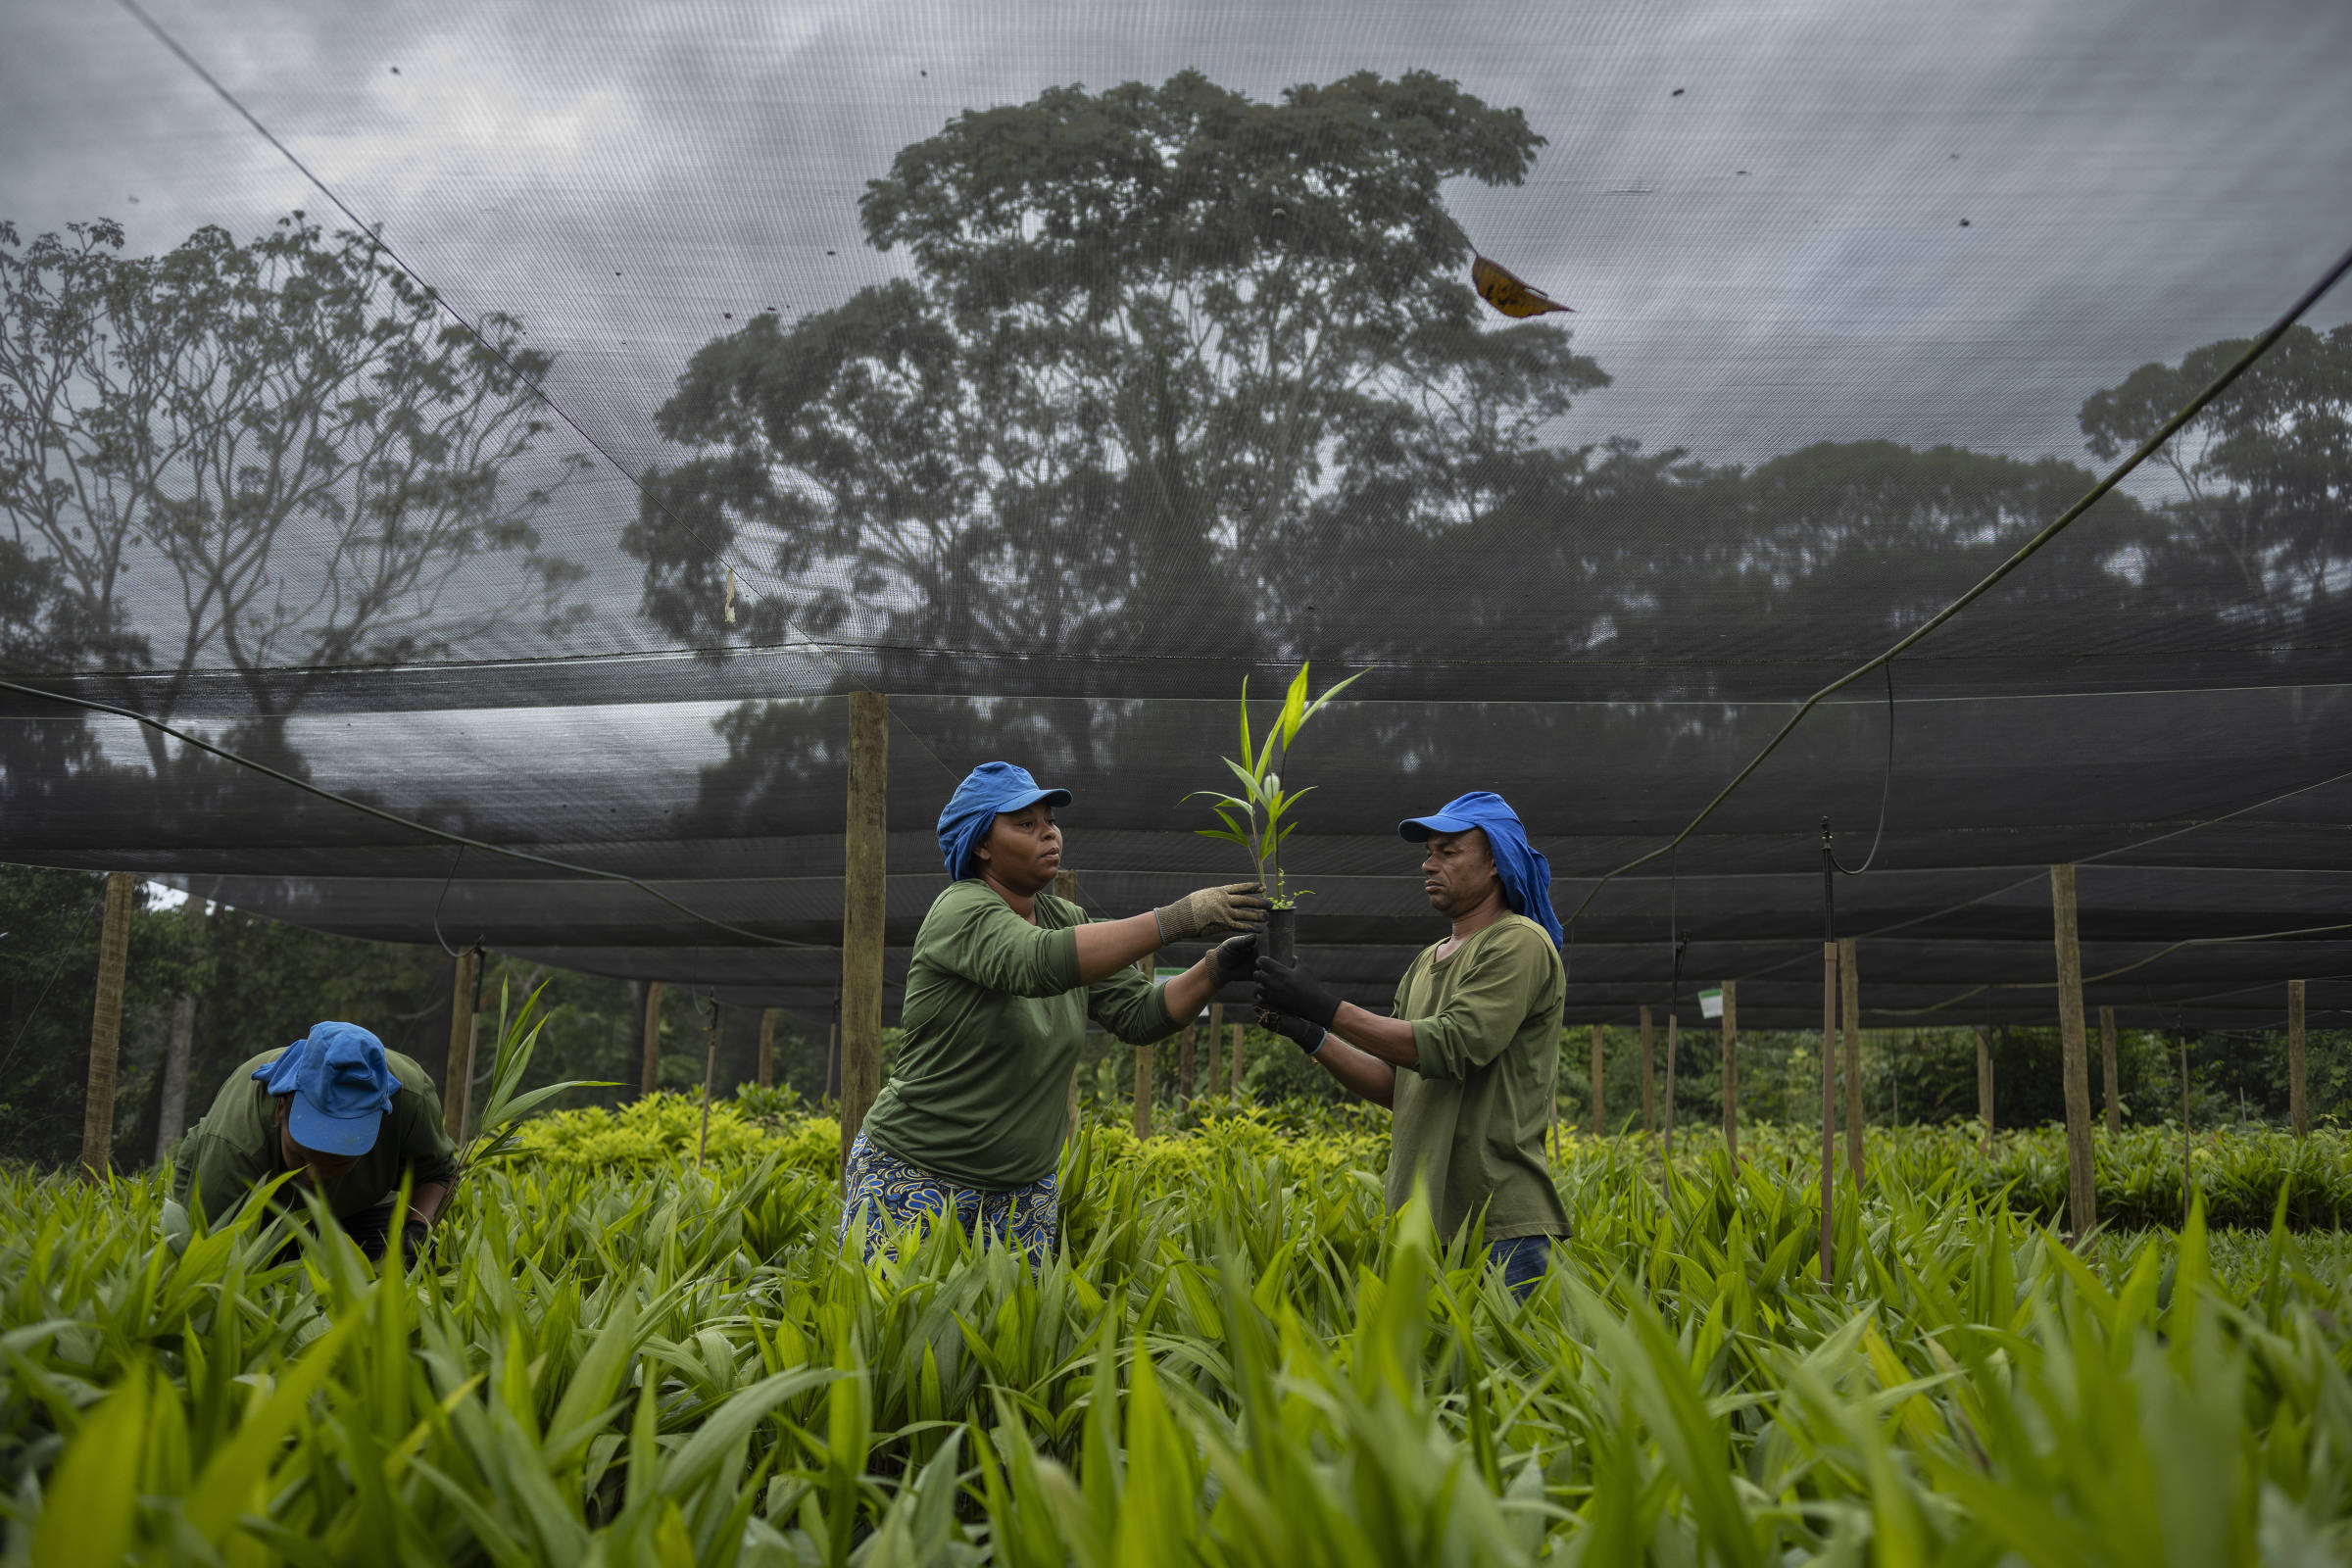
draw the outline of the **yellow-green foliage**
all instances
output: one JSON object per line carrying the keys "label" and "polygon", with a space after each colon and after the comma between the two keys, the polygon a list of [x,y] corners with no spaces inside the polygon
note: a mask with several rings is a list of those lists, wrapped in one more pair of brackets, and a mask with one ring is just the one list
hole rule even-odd
{"label": "yellow-green foliage", "polygon": [[[662,1092],[612,1109],[599,1107],[554,1112],[523,1123],[516,1130],[514,1144],[519,1158],[591,1169],[641,1172],[695,1159],[702,1136],[703,1112],[700,1096]],[[832,1118],[810,1116],[768,1121],[748,1116],[732,1102],[721,1100],[710,1106],[708,1159],[725,1164],[776,1157],[787,1166],[813,1172],[836,1164],[839,1128]]]}
{"label": "yellow-green foliage", "polygon": [[1382,1213],[1369,1120],[1288,1137],[1254,1117],[1138,1147],[1121,1129],[1087,1128],[1065,1155],[1065,1251],[1043,1270],[945,1228],[869,1267],[838,1249],[828,1127],[737,1125],[724,1156],[696,1171],[676,1104],[645,1108],[640,1146],[595,1144],[632,1125],[628,1114],[548,1126],[551,1148],[466,1178],[429,1272],[377,1276],[337,1239],[270,1267],[282,1237],[254,1210],[176,1253],[159,1239],[160,1183],[0,1174],[0,1490],[11,1561],[352,1564],[1064,1565],[1617,1564],[2324,1562],[2352,1551],[2352,1294],[2341,1234],[2110,1235],[2077,1254],[1984,1195],[1962,1142],[1936,1132],[1873,1139],[1871,1184],[1837,1200],[1835,1280],[1818,1281],[1811,1142],[1759,1136],[1743,1168],[1690,1138],[1669,1195],[1643,1141],[1572,1141],[1560,1184],[1577,1232],[1549,1282],[1522,1306],[1418,1211]]}

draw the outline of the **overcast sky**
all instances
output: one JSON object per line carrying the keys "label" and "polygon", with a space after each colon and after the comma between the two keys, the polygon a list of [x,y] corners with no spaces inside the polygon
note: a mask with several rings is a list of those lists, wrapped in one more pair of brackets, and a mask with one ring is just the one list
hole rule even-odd
{"label": "overcast sky", "polygon": [[[628,464],[661,456],[648,416],[694,347],[754,312],[821,310],[906,264],[861,246],[854,205],[866,180],[962,108],[1025,100],[1050,84],[1158,80],[1188,66],[1255,96],[1359,70],[1435,69],[1494,103],[1521,106],[1548,143],[1525,187],[1452,189],[1451,206],[1482,249],[1577,308],[1577,341],[1617,378],[1571,416],[1571,439],[1622,433],[1742,462],[1817,440],[1873,437],[2080,457],[2079,402],[2142,363],[2261,326],[2352,239],[2352,6],[2326,0],[1981,0],[1977,3],[1477,4],[1347,0],[1318,4],[438,4],[149,0],[153,15],[451,299],[469,311],[508,309],[562,357],[551,391]],[[297,173],[111,0],[0,0],[0,214],[27,232],[101,213],[127,220],[135,247],[162,250],[206,221],[250,234],[291,206],[321,206]],[[2314,319],[2352,318],[2352,290],[2339,290]]]}

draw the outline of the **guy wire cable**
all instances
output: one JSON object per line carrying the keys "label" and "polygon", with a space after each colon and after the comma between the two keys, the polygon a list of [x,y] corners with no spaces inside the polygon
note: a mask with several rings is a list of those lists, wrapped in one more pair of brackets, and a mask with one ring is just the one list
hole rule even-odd
{"label": "guy wire cable", "polygon": [[[2293,787],[2231,809],[2077,858],[2077,865],[2093,864],[2193,833],[2309,792],[2352,779],[2352,768]],[[2025,876],[1959,903],[1857,933],[1856,941],[1889,935],[1977,906],[2043,880],[2047,870],[2037,869]],[[1730,978],[1741,982],[1771,974],[1810,957],[1810,950]]]}
{"label": "guy wire cable", "polygon": [[1893,663],[1890,659],[1883,667],[1886,688],[1886,759],[1883,775],[1882,800],[1871,849],[1860,865],[1850,869],[1838,862],[1832,850],[1832,862],[1842,875],[1857,876],[1867,872],[1874,862],[1882,843],[1890,795],[1895,747],[1895,706],[1891,672]]}
{"label": "guy wire cable", "polygon": [[[704,549],[708,557],[733,570],[738,564],[725,550],[714,548],[553,398],[539,382],[522,374],[471,320],[447,299],[381,235],[380,225],[370,226],[319,176],[134,0],[116,0],[119,5],[274,149],[359,231],[364,234],[482,348],[514,376],[674,525]],[[807,648],[833,665],[859,690],[871,690],[811,637],[788,646]],[[900,722],[920,749],[953,777],[955,772],[910,725]],[[741,564],[745,576],[770,577],[768,572],[756,572],[747,560]],[[787,626],[799,631],[787,616]]]}
{"label": "guy wire cable", "polygon": [[113,704],[47,691],[0,677],[0,689],[130,720],[149,726],[199,751],[394,826],[451,844],[583,877],[630,886],[695,921],[760,944],[811,951],[839,952],[838,944],[807,943],[750,931],[696,910],[633,876],[507,847],[428,825],[336,792],[219,747],[172,723]]}
{"label": "guy wire cable", "polygon": [[2352,249],[2347,251],[2228,367],[2093,487],[1972,587],[1883,653],[1853,668],[1808,697],[1768,743],[1669,842],[1602,874],[1567,919],[1573,924],[1612,881],[1675,849],[1700,827],[1764,763],[1824,700],[1909,651],[2005,579],[2083,514],[2264,356],[2352,267]]}

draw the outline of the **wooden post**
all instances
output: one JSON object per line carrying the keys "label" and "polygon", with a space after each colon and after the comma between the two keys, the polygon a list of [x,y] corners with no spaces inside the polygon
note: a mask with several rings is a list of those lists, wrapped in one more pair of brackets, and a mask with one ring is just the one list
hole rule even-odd
{"label": "wooden post", "polygon": [[1987,1030],[1982,1025],[1975,1030],[1977,1046],[1977,1072],[1981,1126],[1981,1151],[1988,1154],[1994,1129],[1994,1097],[1993,1070]]}
{"label": "wooden post", "polygon": [[2102,1050],[2104,1119],[2105,1130],[2111,1137],[2119,1136],[2122,1131],[2117,1033],[2113,1005],[2102,1005],[2099,1010]]}
{"label": "wooden post", "polygon": [[156,1159],[159,1163],[169,1158],[187,1127],[186,1109],[198,987],[211,968],[207,962],[210,906],[207,900],[191,897],[182,907],[181,919],[196,964],[187,989],[175,1001],[168,1037],[160,1093]]}
{"label": "wooden post", "polygon": [[661,1016],[663,989],[663,983],[660,981],[645,982],[642,1047],[641,1098],[651,1097],[659,1088],[661,1065]]}
{"label": "wooden post", "polygon": [[880,694],[862,691],[848,696],[848,792],[846,815],[842,979],[840,1145],[845,1165],[866,1112],[878,1091],[887,879],[887,823],[888,698]]}
{"label": "wooden post", "polygon": [[2290,1126],[2294,1137],[2301,1139],[2308,1136],[2307,1067],[2306,1051],[2306,981],[2299,979],[2288,982],[2288,1065],[2290,1107]]}
{"label": "wooden post", "polygon": [[1722,982],[1722,1107],[1723,1129],[1730,1158],[1736,1164],[1739,1158],[1738,1126],[1736,982],[1728,980]]}
{"label": "wooden post", "polygon": [[708,1001],[707,1048],[706,1064],[702,1093],[701,1127],[698,1142],[697,1167],[701,1168],[707,1156],[708,1137],[718,1033],[719,1004],[713,997]]}
{"label": "wooden post", "polygon": [[768,1007],[761,1010],[759,1029],[757,1062],[757,1081],[760,1087],[764,1089],[773,1087],[773,1043],[776,1008]]}
{"label": "wooden post", "polygon": [[1592,1131],[1595,1137],[1604,1136],[1603,1046],[1604,1026],[1598,1022],[1591,1025],[1591,1087]]}
{"label": "wooden post", "polygon": [[482,951],[477,945],[462,951],[457,959],[453,983],[451,1027],[445,1061],[443,1094],[445,1126],[451,1138],[463,1144],[469,1107],[475,1017]]}
{"label": "wooden post", "polygon": [[111,1166],[114,1109],[129,920],[137,880],[127,872],[110,873],[106,881],[86,1082],[81,1162],[90,1180],[104,1179]]}
{"label": "wooden post", "polygon": [[2050,867],[2057,966],[2069,1171],[2069,1230],[2076,1240],[2087,1236],[2097,1222],[2087,1066],[2087,1050],[2078,928],[2076,867],[2070,863]]}
{"label": "wooden post", "polygon": [[2187,1041],[2183,1031],[2179,1038],[2181,1113],[2180,1119],[2183,1167],[2182,1200],[2182,1224],[2186,1225],[2190,1212],[2191,1183],[2191,1157],[2192,1150],[2189,1118],[2190,1110]]}
{"label": "wooden post", "polygon": [[1837,1029],[1838,1003],[1838,943],[1830,941],[1824,943],[1823,1011],[1821,1079],[1820,1219],[1820,1274],[1825,1286],[1834,1282],[1834,1177],[1836,1135]]}
{"label": "wooden post", "polygon": [[1860,1014],[1858,995],[1858,968],[1854,939],[1842,939],[1838,944],[1839,974],[1843,1022],[1846,1138],[1850,1173],[1858,1193],[1864,1178],[1864,1134],[1865,1112],[1860,1068]]}
{"label": "wooden post", "polygon": [[1139,1142],[1151,1137],[1152,1119],[1152,1071],[1154,1059],[1154,1047],[1149,1043],[1135,1047],[1134,1133]]}
{"label": "wooden post", "polygon": [[1648,1005],[1642,1005],[1639,1016],[1640,1046],[1640,1073],[1644,1134],[1655,1134],[1656,1128],[1653,1082],[1653,1029],[1651,1009]]}
{"label": "wooden post", "polygon": [[1195,1097],[1195,1053],[1197,1025],[1186,1025],[1179,1038],[1178,1057],[1177,1092],[1179,1106],[1188,1105]]}
{"label": "wooden post", "polygon": [[1675,1097],[1679,1049],[1679,1013],[1670,1005],[1667,1017],[1667,1068],[1665,1084],[1666,1090],[1662,1111],[1662,1157],[1666,1166],[1670,1166],[1673,1152],[1673,1139],[1675,1116]]}
{"label": "wooden post", "polygon": [[1209,1054],[1206,1074],[1209,1092],[1213,1096],[1225,1093],[1225,1086],[1221,1076],[1224,1054],[1223,1004],[1211,1003],[1208,1009],[1208,1042]]}

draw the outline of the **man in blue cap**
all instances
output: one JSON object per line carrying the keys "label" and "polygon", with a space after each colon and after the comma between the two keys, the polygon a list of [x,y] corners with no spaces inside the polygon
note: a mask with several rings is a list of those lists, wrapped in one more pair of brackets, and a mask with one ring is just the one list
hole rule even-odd
{"label": "man in blue cap", "polygon": [[1554,1238],[1568,1234],[1567,1218],[1544,1156],[1543,1138],[1553,1116],[1565,978],[1545,858],[1530,845],[1520,819],[1497,795],[1476,791],[1449,802],[1436,813],[1398,823],[1401,838],[1424,845],[1423,888],[1432,907],[1450,921],[1450,935],[1418,955],[1398,984],[1392,1014],[1385,1017],[1341,1000],[1300,962],[1286,965],[1262,956],[1255,964],[1260,1020],[1293,1040],[1350,1092],[1395,1110],[1386,1199],[1393,1211],[1423,1181],[1440,1236],[1450,1237],[1478,1219],[1492,1258],[1515,1294],[1531,1292],[1548,1264]]}
{"label": "man in blue cap", "polygon": [[[321,1195],[348,1235],[372,1257],[380,1257],[396,1234],[411,1264],[422,1250],[460,1168],[434,1085],[422,1067],[407,1055],[388,1052],[373,1033],[350,1022],[325,1021],[289,1047],[261,1054],[236,1069],[178,1151],[173,1199],[187,1208],[200,1207],[215,1227],[241,1205],[250,1191],[283,1172]],[[409,1210],[395,1222],[394,1203],[404,1174],[411,1182]]]}

